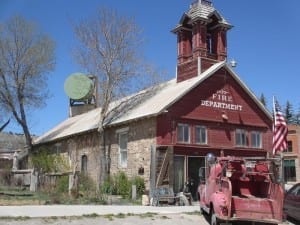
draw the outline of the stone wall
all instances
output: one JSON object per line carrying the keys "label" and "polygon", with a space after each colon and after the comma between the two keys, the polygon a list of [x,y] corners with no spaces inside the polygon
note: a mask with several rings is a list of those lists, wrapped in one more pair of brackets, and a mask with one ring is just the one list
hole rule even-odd
{"label": "stone wall", "polygon": [[[146,188],[149,189],[151,149],[151,144],[153,147],[156,143],[156,122],[155,118],[149,119],[141,120],[119,127],[114,127],[106,130],[106,148],[110,151],[111,159],[111,170],[110,168],[111,175],[115,174],[120,171],[124,171],[130,179],[138,175],[142,177],[145,180]],[[54,154],[58,153],[69,159],[70,165],[70,169],[73,170],[81,171],[82,160],[82,156],[87,156],[87,174],[94,180],[96,184],[99,182],[101,165],[100,167],[100,159],[102,154],[100,151],[100,134],[95,130],[95,131],[87,133],[81,135],[77,135],[61,141],[58,143],[53,143],[47,146]],[[119,163],[119,137],[118,133],[121,129],[128,131],[127,160],[128,158],[127,167],[125,168],[121,167]],[[139,175],[138,172],[140,167],[144,168],[144,173]]]}
{"label": "stone wall", "polygon": [[100,149],[100,137],[99,132],[95,131],[79,136],[77,136],[72,139],[68,140],[68,150],[70,159],[72,163],[72,170],[73,168],[73,171],[75,166],[77,171],[81,171],[82,161],[82,157],[85,156],[87,157],[87,173],[89,177],[93,179],[96,184],[98,184],[100,176],[100,154],[101,156]]}
{"label": "stone wall", "polygon": [[[111,143],[111,174],[114,174],[120,171],[124,171],[128,176],[130,178],[140,175],[145,181],[146,189],[149,189],[150,170],[151,154],[151,145],[155,147],[156,141],[156,119],[154,118],[137,121],[124,126],[115,128],[110,131]],[[124,168],[120,166],[119,159],[120,156],[119,151],[119,137],[118,132],[122,130],[128,130],[127,160],[127,167]],[[144,170],[144,174],[139,175],[139,169],[141,166]]]}
{"label": "stone wall", "polygon": [[55,154],[59,154],[64,157],[66,162],[69,162],[69,171],[60,171],[63,172],[68,172],[76,170],[77,171],[81,171],[81,159],[83,155],[87,155],[87,168],[88,174],[95,182],[96,185],[99,181],[100,173],[100,146],[99,148],[100,138],[98,132],[94,131],[89,133],[73,136],[55,143],[48,144],[43,146],[38,146],[37,149],[47,148],[51,153]]}

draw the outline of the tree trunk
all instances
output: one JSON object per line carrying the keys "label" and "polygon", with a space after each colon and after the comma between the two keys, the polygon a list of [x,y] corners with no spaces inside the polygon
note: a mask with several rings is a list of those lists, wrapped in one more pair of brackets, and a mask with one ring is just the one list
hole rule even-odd
{"label": "tree trunk", "polygon": [[108,155],[106,150],[105,133],[105,129],[102,128],[102,131],[100,133],[100,170],[99,187],[104,183],[108,176],[108,170],[109,172],[108,165],[109,167],[108,159]]}

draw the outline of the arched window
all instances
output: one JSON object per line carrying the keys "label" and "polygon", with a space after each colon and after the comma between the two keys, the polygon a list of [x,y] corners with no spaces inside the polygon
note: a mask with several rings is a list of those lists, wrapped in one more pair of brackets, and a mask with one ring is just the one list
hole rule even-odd
{"label": "arched window", "polygon": [[86,155],[82,155],[81,160],[81,171],[82,173],[86,173],[87,171],[87,162],[88,160]]}

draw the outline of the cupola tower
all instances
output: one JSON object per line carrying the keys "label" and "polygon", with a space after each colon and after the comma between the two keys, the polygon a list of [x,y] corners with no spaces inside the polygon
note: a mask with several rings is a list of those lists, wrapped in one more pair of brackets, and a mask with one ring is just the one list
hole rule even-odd
{"label": "cupola tower", "polygon": [[226,60],[227,56],[227,32],[232,26],[224,18],[213,6],[212,2],[208,0],[197,0],[192,3],[188,12],[184,13],[176,27],[171,31],[177,35],[177,82],[183,81],[193,77],[198,76],[212,65],[217,62]]}

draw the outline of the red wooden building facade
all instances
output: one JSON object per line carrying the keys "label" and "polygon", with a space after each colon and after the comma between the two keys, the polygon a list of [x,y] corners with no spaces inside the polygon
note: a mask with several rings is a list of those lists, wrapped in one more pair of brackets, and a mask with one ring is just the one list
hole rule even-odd
{"label": "red wooden building facade", "polygon": [[[194,87],[166,110],[167,113],[159,115],[157,119],[157,144],[158,148],[168,147],[173,153],[174,180],[172,181],[175,192],[180,191],[186,181],[190,179],[197,185],[199,168],[205,166],[204,156],[208,153],[241,156],[258,157],[265,156],[272,150],[272,119],[270,114],[229,66],[225,63],[210,74],[204,78]],[[226,32],[232,27],[213,7],[209,1],[197,1],[191,5],[190,10],[183,15],[178,25],[173,31],[178,37],[178,49],[177,82],[181,82],[197,77],[206,76],[202,73],[220,61],[226,60],[227,52]]]}

